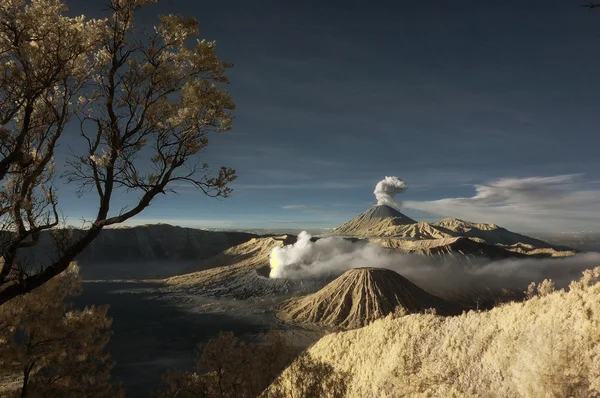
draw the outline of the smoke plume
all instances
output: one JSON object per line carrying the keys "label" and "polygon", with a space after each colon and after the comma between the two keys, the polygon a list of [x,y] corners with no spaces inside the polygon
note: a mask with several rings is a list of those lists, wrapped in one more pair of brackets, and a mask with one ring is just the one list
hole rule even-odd
{"label": "smoke plume", "polygon": [[394,198],[395,195],[402,193],[407,189],[406,183],[402,180],[394,176],[386,176],[384,179],[378,182],[375,188],[374,193],[378,201],[378,205],[387,205],[393,207],[400,208],[402,205],[402,203]]}
{"label": "smoke plume", "polygon": [[557,287],[566,287],[571,281],[579,278],[584,270],[593,268],[600,264],[600,253],[584,253],[569,257],[512,259],[493,261],[481,258],[448,257],[442,258],[427,257],[416,254],[406,254],[365,241],[354,242],[336,237],[323,238],[312,243],[310,234],[302,232],[294,245],[274,248],[271,253],[271,277],[296,279],[313,278],[324,276],[336,276],[351,268],[366,267],[379,267],[394,270],[426,290],[441,296],[479,287],[494,289],[525,289],[530,282],[540,282],[546,279],[552,279]]}

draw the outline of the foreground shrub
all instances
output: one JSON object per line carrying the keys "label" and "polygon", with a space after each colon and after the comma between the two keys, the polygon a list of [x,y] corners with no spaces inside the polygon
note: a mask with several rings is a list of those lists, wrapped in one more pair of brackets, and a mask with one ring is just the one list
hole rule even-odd
{"label": "foreground shrub", "polygon": [[110,383],[110,372],[113,366],[104,348],[109,341],[111,320],[106,316],[108,307],[92,307],[81,310],[72,310],[69,302],[72,297],[78,295],[81,290],[81,282],[77,266],[72,264],[67,270],[39,288],[27,294],[15,298],[0,306],[0,396],[37,397],[119,397],[121,390]]}

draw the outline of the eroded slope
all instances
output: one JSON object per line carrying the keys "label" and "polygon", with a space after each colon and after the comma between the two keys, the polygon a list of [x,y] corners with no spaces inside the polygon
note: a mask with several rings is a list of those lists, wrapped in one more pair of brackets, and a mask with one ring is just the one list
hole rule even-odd
{"label": "eroded slope", "polygon": [[392,270],[377,268],[356,268],[347,271],[335,280],[317,292],[307,296],[288,300],[278,306],[278,316],[283,320],[315,324],[331,328],[352,328],[361,327],[394,311],[400,306],[407,313],[421,312],[427,309],[433,308],[439,313],[447,314],[456,312],[455,308],[445,301],[426,292],[408,280]]}

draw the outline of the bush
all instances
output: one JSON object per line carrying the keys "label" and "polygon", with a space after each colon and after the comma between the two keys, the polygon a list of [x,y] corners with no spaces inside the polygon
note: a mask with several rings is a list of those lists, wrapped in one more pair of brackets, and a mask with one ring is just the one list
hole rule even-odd
{"label": "bush", "polygon": [[106,316],[108,307],[92,307],[81,310],[72,310],[69,299],[81,292],[81,282],[76,264],[72,264],[67,270],[32,292],[16,298],[0,306],[0,379],[11,380],[11,383],[4,383],[4,391],[0,385],[0,393],[23,397],[113,397],[122,395],[121,388],[110,383],[110,372],[113,365],[104,349],[110,338],[111,319]]}
{"label": "bush", "polygon": [[187,371],[171,370],[164,375],[168,388],[157,392],[158,397],[163,398],[177,397],[182,398],[202,398],[206,397],[215,398],[256,398],[264,390],[297,355],[297,350],[287,344],[282,336],[274,332],[266,333],[266,344],[249,344],[238,340],[232,332],[221,332],[216,338],[198,346],[196,367],[194,372]]}

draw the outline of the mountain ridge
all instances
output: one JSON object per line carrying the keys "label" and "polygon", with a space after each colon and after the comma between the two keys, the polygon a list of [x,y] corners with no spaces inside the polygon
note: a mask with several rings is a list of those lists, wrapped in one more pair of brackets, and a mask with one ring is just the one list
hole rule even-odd
{"label": "mountain ridge", "polygon": [[[472,243],[463,240],[462,244],[473,247],[475,243],[484,243],[514,254],[514,256],[527,255],[560,257],[576,254],[577,250],[564,246],[554,245],[547,242],[508,230],[495,224],[476,223],[455,218],[446,218],[433,223],[418,222],[404,215],[397,210],[384,205],[385,206],[375,206],[336,228],[332,230],[331,235],[351,236],[370,239],[385,238],[405,239],[411,241],[438,240],[457,238],[469,238]],[[490,250],[480,245],[484,251],[493,252],[495,257],[505,257],[498,249]]]}

